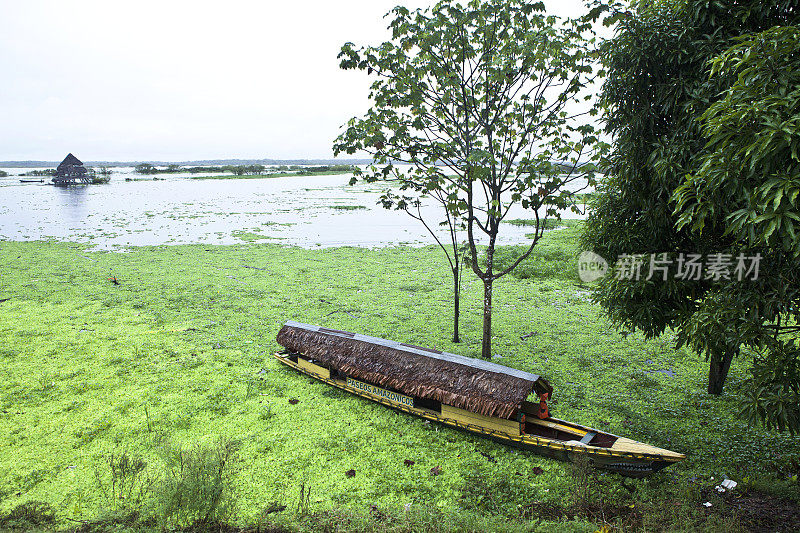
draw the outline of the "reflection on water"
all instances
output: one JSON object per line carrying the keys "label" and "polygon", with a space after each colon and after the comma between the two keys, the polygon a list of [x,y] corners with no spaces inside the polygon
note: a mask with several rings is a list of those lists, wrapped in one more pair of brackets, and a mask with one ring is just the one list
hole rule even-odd
{"label": "reflection on water", "polygon": [[[375,185],[348,186],[349,175],[290,177],[271,179],[192,180],[181,176],[171,176],[162,181],[124,181],[124,177],[115,174],[110,184],[77,186],[62,188],[40,184],[21,184],[15,175],[0,179],[0,240],[32,240],[48,238],[91,243],[101,248],[169,244],[200,243],[230,244],[245,242],[269,242],[307,247],[413,245],[429,244],[433,241],[422,225],[405,214],[386,210],[376,205],[381,189]],[[502,243],[526,242],[525,234],[530,228],[507,225],[501,231]],[[422,209],[430,221],[438,221],[439,207],[431,206]],[[509,214],[509,218],[530,218],[531,214],[517,207]]]}
{"label": "reflection on water", "polygon": [[65,221],[72,225],[78,225],[84,220],[88,214],[86,204],[89,188],[85,186],[77,186],[73,187],[51,187],[57,191],[55,195],[55,201],[59,207],[59,212],[63,213]]}

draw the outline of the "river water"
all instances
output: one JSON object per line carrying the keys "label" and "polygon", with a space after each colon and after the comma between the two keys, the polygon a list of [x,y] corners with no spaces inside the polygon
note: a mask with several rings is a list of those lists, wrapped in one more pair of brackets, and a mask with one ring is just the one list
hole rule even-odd
{"label": "river water", "polygon": [[[350,175],[299,176],[259,179],[219,179],[193,180],[189,174],[159,175],[159,180],[124,181],[126,177],[137,177],[130,168],[118,168],[109,184],[55,187],[46,183],[20,183],[19,179],[36,179],[16,175],[33,169],[4,169],[10,176],[0,179],[0,240],[37,240],[50,238],[87,243],[101,249],[121,249],[132,246],[199,243],[228,244],[247,242],[268,242],[312,248],[342,246],[374,247],[400,245],[426,245],[434,242],[422,224],[404,213],[386,210],[377,204],[382,188],[377,184],[348,186]],[[500,242],[505,244],[525,242],[529,228],[506,224],[502,227]],[[432,205],[422,209],[429,221],[440,220],[440,207]],[[508,218],[531,218],[532,213],[517,206]],[[575,214],[565,214],[564,218],[574,218]],[[445,238],[447,231],[437,230]]]}

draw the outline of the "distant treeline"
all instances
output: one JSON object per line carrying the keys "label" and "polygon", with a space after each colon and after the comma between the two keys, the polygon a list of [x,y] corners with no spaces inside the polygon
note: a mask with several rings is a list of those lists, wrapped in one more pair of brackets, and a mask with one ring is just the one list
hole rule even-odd
{"label": "distant treeline", "polygon": [[[310,174],[326,172],[349,172],[355,169],[355,165],[338,164],[340,165],[327,165],[304,167],[297,167],[300,174]],[[291,171],[294,168],[290,168]]]}
{"label": "distant treeline", "polygon": [[158,168],[148,163],[143,163],[135,166],[135,172],[139,174],[153,174],[172,173],[176,173],[184,171],[179,165],[175,164],[171,164],[164,168]]}
{"label": "distant treeline", "polygon": [[[183,167],[206,166],[229,166],[261,164],[270,167],[281,165],[328,165],[347,164],[354,165],[369,164],[374,162],[370,159],[239,159],[210,159],[208,160],[176,161],[148,161],[149,164],[160,167],[165,167],[170,164],[176,164]],[[28,160],[26,161],[0,161],[0,168],[47,168],[57,166],[60,161],[40,161]],[[128,161],[84,160],[85,166],[99,167],[103,166],[110,167],[134,167],[143,162],[139,161]]]}
{"label": "distant treeline", "polygon": [[230,173],[238,176],[247,175],[261,175],[267,172],[291,172],[301,174],[314,174],[322,172],[348,172],[354,169],[354,165],[325,165],[308,167],[297,165],[284,165],[268,167],[260,164],[244,165],[206,166],[183,167],[177,164],[171,164],[161,169],[149,163],[143,163],[135,166],[135,173],[147,175],[164,174],[187,173]]}
{"label": "distant treeline", "polygon": [[33,176],[37,177],[48,176],[56,176],[56,169],[45,169],[43,170],[32,170],[18,175],[23,176]]}
{"label": "distant treeline", "polygon": [[7,177],[8,175],[8,173],[4,171],[0,170],[0,177]]}
{"label": "distant treeline", "polygon": [[135,166],[135,172],[139,174],[151,175],[158,174],[193,173],[222,173],[229,172],[236,175],[255,174],[260,174],[265,172],[267,167],[259,164],[247,165],[204,166],[184,167],[177,164],[169,164],[164,168],[160,168],[148,163],[143,163]]}
{"label": "distant treeline", "polygon": [[[55,176],[57,171],[54,169],[45,169],[41,170],[31,170],[18,175],[21,176],[40,177]],[[112,170],[106,167],[100,167],[99,169],[87,168],[87,174],[91,176],[97,175],[106,176],[110,176],[113,172]],[[4,177],[8,174],[2,171],[0,176]]]}

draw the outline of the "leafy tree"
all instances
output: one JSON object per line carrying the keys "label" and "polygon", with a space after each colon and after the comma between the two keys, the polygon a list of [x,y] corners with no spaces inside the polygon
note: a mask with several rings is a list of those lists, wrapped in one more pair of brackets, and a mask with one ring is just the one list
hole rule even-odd
{"label": "leafy tree", "polygon": [[696,172],[680,188],[676,196],[680,213],[679,226],[690,225],[693,230],[702,231],[705,226],[723,224],[728,235],[751,246],[762,246],[781,250],[794,256],[800,256],[800,216],[797,209],[797,197],[800,192],[800,40],[800,26],[776,26],[763,32],[744,36],[736,44],[711,62],[711,75],[735,80],[722,98],[710,106],[700,118],[707,144],[705,153]]}
{"label": "leafy tree", "polygon": [[[544,232],[544,221],[570,205],[574,194],[566,189],[585,173],[591,181],[591,167],[578,167],[585,145],[595,140],[591,126],[574,126],[566,108],[577,96],[592,72],[590,44],[585,38],[590,26],[542,14],[543,3],[528,4],[522,0],[472,0],[466,6],[445,0],[424,11],[398,7],[390,12],[392,39],[376,47],[359,47],[347,42],[340,52],[341,68],[363,70],[376,79],[371,86],[372,107],[363,117],[351,119],[333,145],[335,154],[364,151],[372,155],[375,163],[364,171],[356,169],[353,180],[386,181],[397,187],[382,197],[384,206],[412,211],[428,197],[444,205],[444,220],[463,221],[471,267],[484,284],[482,357],[491,357],[492,283],[512,270],[529,255]],[[528,248],[516,261],[504,268],[497,268],[494,255],[501,224],[512,206],[519,203],[531,210],[536,222]],[[458,287],[457,270],[453,261],[454,287]],[[453,245],[450,260],[458,255]],[[478,255],[485,249],[485,260]]]}
{"label": "leafy tree", "polygon": [[157,169],[151,164],[147,163],[142,163],[135,166],[135,172],[139,174],[153,174],[157,173]]}
{"label": "leafy tree", "polygon": [[[796,331],[799,281],[795,232],[798,217],[796,200],[800,175],[797,162],[798,68],[796,29],[775,27],[798,24],[798,12],[793,1],[752,2],[688,0],[641,5],[633,11],[618,10],[611,21],[617,23],[615,37],[603,47],[603,61],[609,72],[601,94],[607,131],[616,137],[607,163],[608,179],[604,181],[584,236],[584,244],[608,259],[627,254],[661,254],[672,263],[666,279],[645,268],[639,280],[608,276],[602,280],[595,297],[620,326],[654,336],[672,327],[679,342],[707,355],[710,361],[708,393],[721,394],[732,359],[744,347],[755,356],[747,415],[781,429],[798,429],[798,350],[792,334]],[[758,278],[716,277],[706,270],[698,281],[675,276],[687,254],[730,259],[760,256]]]}
{"label": "leafy tree", "polygon": [[796,342],[800,315],[800,213],[797,208],[800,185],[800,30],[797,26],[776,26],[762,32],[742,36],[737,43],[711,62],[711,75],[734,81],[721,99],[712,104],[700,118],[707,145],[696,174],[691,174],[674,195],[678,203],[678,227],[687,226],[702,234],[706,226],[719,228],[740,247],[762,254],[768,259],[765,284],[743,292],[737,303],[740,341],[759,350],[754,362],[752,392],[746,411],[751,420],[763,420],[766,426],[800,431],[800,348]]}
{"label": "leafy tree", "polygon": [[6,171],[4,171],[0,170],[0,177],[7,177],[8,175]]}
{"label": "leafy tree", "polygon": [[34,170],[22,173],[20,176],[56,176],[56,169],[45,169],[43,170]]}

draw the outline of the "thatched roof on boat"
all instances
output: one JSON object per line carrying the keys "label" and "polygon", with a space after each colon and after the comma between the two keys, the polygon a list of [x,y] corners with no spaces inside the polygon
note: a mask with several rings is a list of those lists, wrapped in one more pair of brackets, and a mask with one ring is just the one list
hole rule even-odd
{"label": "thatched roof on boat", "polygon": [[538,393],[552,392],[550,385],[540,376],[480,360],[373,337],[288,321],[277,334],[277,342],[293,353],[298,353],[349,376],[409,395],[437,401],[483,415],[510,418],[515,415],[521,404],[533,390]]}

